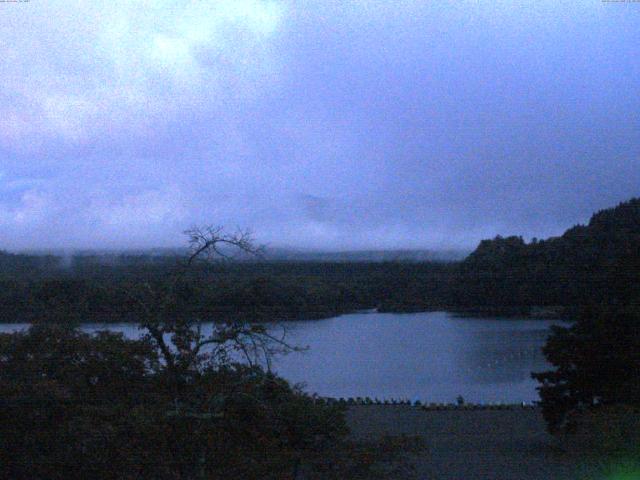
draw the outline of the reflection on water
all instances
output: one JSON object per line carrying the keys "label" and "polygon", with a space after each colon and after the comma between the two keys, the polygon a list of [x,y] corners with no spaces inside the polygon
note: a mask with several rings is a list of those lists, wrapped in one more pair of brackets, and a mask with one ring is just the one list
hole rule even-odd
{"label": "reflection on water", "polygon": [[[536,320],[457,318],[442,311],[410,314],[390,314],[368,313],[345,315],[331,319],[305,322],[290,322],[286,324],[287,339],[292,344],[310,347],[308,351],[277,358],[273,367],[278,373],[295,383],[305,382],[307,390],[321,395],[339,397],[406,398],[432,402],[453,402],[459,394],[471,402],[529,402],[537,399],[536,384],[530,377],[530,372],[549,368],[540,350],[552,324],[560,322]],[[122,332],[128,337],[135,337],[141,334],[136,326],[129,324],[100,325],[88,324],[83,327],[87,332],[107,328]],[[0,325],[0,331],[10,331],[27,325]]]}
{"label": "reflection on water", "polygon": [[536,382],[529,377],[531,372],[549,368],[540,349],[544,342],[554,321],[501,319],[457,318],[442,311],[412,314],[354,314],[312,323],[296,322],[290,325],[289,335],[294,343],[311,346],[310,350],[303,354],[293,354],[276,361],[276,370],[291,381],[306,382],[307,390],[330,396],[366,396],[382,398],[399,397],[437,402],[453,402],[459,394],[470,402],[529,402],[537,399]]}
{"label": "reflection on water", "polygon": [[[455,342],[462,346],[455,358],[457,368],[467,382],[482,384],[516,383],[527,379],[532,371],[538,371],[548,367],[542,354],[541,349],[549,333],[549,322],[542,324],[537,321],[533,326],[524,324],[528,320],[483,320],[475,319],[470,321],[474,324],[468,326],[461,322],[453,332],[461,337]],[[486,328],[477,328],[477,321],[487,322]]]}

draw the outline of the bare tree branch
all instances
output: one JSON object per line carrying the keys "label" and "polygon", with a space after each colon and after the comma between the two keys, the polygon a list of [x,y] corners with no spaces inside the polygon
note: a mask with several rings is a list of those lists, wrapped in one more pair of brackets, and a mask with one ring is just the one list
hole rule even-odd
{"label": "bare tree branch", "polygon": [[[168,278],[165,284],[153,287],[147,282],[142,290],[142,295],[136,298],[141,328],[147,331],[147,335],[156,345],[161,354],[167,369],[176,377],[189,375],[206,359],[219,365],[224,365],[233,360],[232,351],[237,352],[243,356],[248,365],[252,367],[264,361],[269,372],[272,366],[271,357],[276,354],[302,350],[285,342],[285,331],[280,339],[269,333],[263,325],[229,322],[214,324],[212,333],[203,335],[201,319],[175,318],[179,313],[172,309],[180,284],[184,281],[188,271],[199,261],[211,261],[217,259],[230,260],[236,258],[238,254],[259,257],[263,254],[264,247],[256,246],[251,231],[239,229],[234,233],[226,233],[221,226],[207,226],[205,227],[194,227],[184,232],[188,236],[189,250],[182,268]],[[170,342],[164,337],[170,334]]]}
{"label": "bare tree branch", "polygon": [[188,267],[196,261],[204,256],[207,260],[211,260],[215,258],[230,259],[234,258],[234,255],[229,254],[221,248],[228,247],[231,252],[248,254],[252,256],[261,257],[264,251],[264,247],[256,245],[251,231],[238,229],[236,233],[230,234],[225,233],[222,227],[206,226],[208,227],[194,227],[184,232],[189,238],[190,250],[186,263]]}

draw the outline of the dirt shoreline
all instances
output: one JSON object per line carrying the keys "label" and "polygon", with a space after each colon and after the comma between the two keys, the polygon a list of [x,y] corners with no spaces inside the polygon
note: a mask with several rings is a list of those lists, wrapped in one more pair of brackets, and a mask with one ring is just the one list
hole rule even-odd
{"label": "dirt shoreline", "polygon": [[407,405],[351,405],[347,412],[347,419],[354,439],[370,440],[386,435],[403,435],[420,436],[427,447],[415,457],[411,457],[418,479],[486,480],[582,480],[607,478],[616,472],[613,460],[605,460],[594,455],[568,453],[559,447],[555,439],[546,432],[542,416],[538,408],[524,408],[468,410],[460,409],[438,410],[427,410]]}

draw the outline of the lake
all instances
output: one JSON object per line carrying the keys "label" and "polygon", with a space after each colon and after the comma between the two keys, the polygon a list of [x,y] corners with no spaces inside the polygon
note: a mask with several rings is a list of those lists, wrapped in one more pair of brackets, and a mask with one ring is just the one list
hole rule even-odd
{"label": "lake", "polygon": [[[446,312],[430,312],[403,314],[370,312],[350,314],[323,320],[287,322],[284,326],[288,343],[310,347],[306,352],[297,352],[274,359],[274,370],[294,383],[305,383],[305,389],[323,396],[340,397],[402,398],[432,402],[454,402],[459,394],[468,402],[488,403],[501,402],[508,403],[537,401],[536,382],[530,378],[530,372],[549,369],[541,350],[552,324],[566,324],[566,322],[528,319],[460,318]],[[141,333],[134,324],[87,324],[82,327],[87,331],[106,329],[123,332],[127,337],[135,337]],[[27,327],[23,324],[0,324],[0,331],[10,331]]]}

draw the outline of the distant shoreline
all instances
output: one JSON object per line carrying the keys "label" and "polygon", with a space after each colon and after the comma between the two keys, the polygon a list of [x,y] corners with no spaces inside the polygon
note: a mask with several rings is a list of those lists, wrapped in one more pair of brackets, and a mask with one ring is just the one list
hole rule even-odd
{"label": "distant shoreline", "polygon": [[[262,310],[254,312],[248,311],[235,314],[225,310],[218,312],[212,312],[204,318],[202,322],[222,322],[244,321],[251,323],[285,323],[295,321],[312,321],[325,320],[351,314],[366,314],[370,313],[393,314],[402,314],[439,312],[445,312],[459,318],[521,319],[542,320],[567,320],[573,318],[575,311],[575,307],[567,307],[557,306],[555,307],[482,307],[470,308],[442,307],[420,308],[393,308],[377,307],[342,310],[322,311],[316,311],[293,314],[289,312],[281,312],[273,313]],[[131,324],[140,323],[130,315],[103,313],[105,314],[90,314],[79,324],[116,324],[120,323]],[[10,319],[5,316],[0,316],[0,324],[29,324],[39,322],[38,318],[34,315],[17,320],[14,318]]]}

